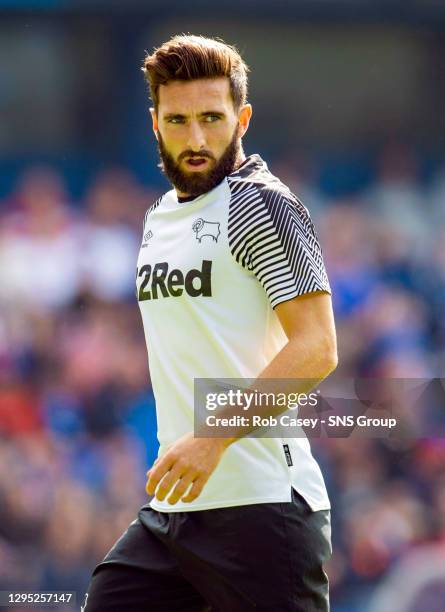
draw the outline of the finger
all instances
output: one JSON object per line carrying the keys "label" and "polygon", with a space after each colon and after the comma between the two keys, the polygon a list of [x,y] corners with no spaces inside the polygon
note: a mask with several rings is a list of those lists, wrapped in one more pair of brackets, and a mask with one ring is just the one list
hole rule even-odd
{"label": "finger", "polygon": [[160,463],[161,459],[159,456],[154,462],[150,468],[146,473],[146,474],[148,478],[150,474],[156,466]]}
{"label": "finger", "polygon": [[208,479],[208,477],[201,476],[194,481],[192,487],[185,497],[182,498],[181,501],[188,503],[193,501],[201,494],[202,490]]}
{"label": "finger", "polygon": [[165,455],[157,465],[152,467],[150,471],[149,479],[146,485],[146,491],[148,495],[153,495],[158,485],[161,480],[169,471],[172,467],[174,463],[174,458]]}
{"label": "finger", "polygon": [[182,496],[186,493],[193,481],[194,477],[193,472],[185,475],[178,481],[171,494],[167,500],[169,504],[173,505],[177,503]]}
{"label": "finger", "polygon": [[181,477],[184,473],[184,469],[176,464],[173,467],[162,479],[156,489],[155,495],[158,500],[163,501],[170,491]]}

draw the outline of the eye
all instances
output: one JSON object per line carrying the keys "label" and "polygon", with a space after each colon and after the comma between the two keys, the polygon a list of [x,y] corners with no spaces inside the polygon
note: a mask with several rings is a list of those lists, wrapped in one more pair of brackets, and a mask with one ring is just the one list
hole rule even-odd
{"label": "eye", "polygon": [[179,117],[173,117],[169,119],[168,118],[167,122],[173,124],[180,124],[184,122],[183,118]]}
{"label": "eye", "polygon": [[217,115],[206,115],[204,119],[204,121],[208,123],[212,123],[220,119],[221,118]]}

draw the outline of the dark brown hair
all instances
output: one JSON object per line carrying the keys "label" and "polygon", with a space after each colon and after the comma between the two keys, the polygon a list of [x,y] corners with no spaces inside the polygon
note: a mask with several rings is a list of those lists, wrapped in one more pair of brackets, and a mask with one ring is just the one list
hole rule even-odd
{"label": "dark brown hair", "polygon": [[156,113],[159,105],[159,86],[175,80],[183,81],[207,78],[224,77],[229,77],[230,90],[234,106],[237,110],[246,102],[247,90],[247,76],[248,68],[236,48],[223,42],[222,40],[193,35],[182,34],[175,36],[153,51],[151,55],[147,54],[142,69],[149,86],[150,93]]}

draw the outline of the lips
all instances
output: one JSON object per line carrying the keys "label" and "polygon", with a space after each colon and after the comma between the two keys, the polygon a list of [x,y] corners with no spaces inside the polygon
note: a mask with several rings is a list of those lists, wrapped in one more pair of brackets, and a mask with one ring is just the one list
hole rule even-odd
{"label": "lips", "polygon": [[186,163],[194,167],[198,167],[206,164],[207,162],[207,158],[189,158]]}

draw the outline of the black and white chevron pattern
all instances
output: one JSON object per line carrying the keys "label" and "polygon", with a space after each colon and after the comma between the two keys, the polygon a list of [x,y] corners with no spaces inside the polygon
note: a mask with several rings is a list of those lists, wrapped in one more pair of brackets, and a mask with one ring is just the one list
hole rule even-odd
{"label": "black and white chevron pattern", "polygon": [[160,203],[162,199],[163,196],[162,196],[156,200],[147,210],[144,217],[143,226],[143,234],[145,231],[145,227],[149,214],[155,210]]}
{"label": "black and white chevron pattern", "polygon": [[263,286],[273,307],[282,302],[297,296],[317,291],[331,292],[323,260],[322,252],[315,229],[306,208],[278,179],[271,174],[259,156],[253,156],[253,162],[242,166],[240,170],[227,178],[232,194],[229,211],[228,232],[230,250],[238,263],[254,273]]}

